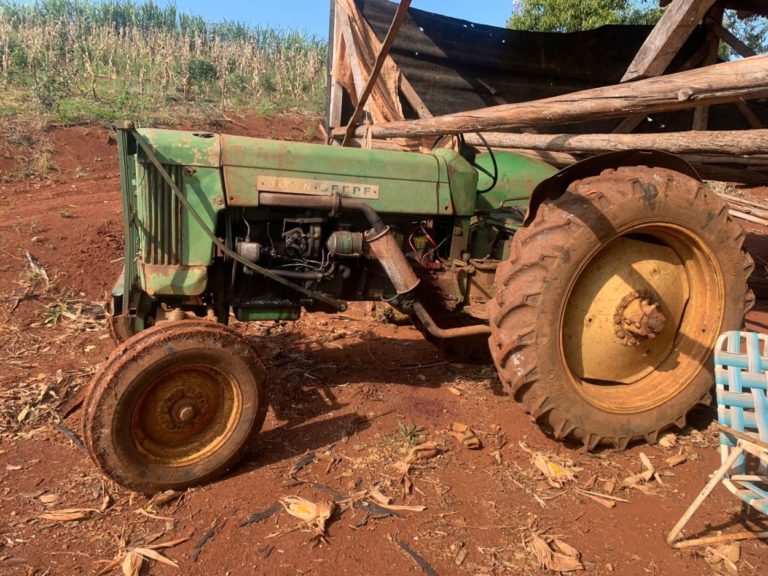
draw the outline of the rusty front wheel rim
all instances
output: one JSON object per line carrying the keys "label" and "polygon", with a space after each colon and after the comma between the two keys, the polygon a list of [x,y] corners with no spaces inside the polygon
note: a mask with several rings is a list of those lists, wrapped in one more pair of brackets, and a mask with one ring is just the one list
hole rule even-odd
{"label": "rusty front wheel rim", "polygon": [[134,407],[130,420],[132,441],[140,454],[153,463],[171,467],[188,466],[210,457],[229,439],[237,425],[242,409],[242,396],[235,378],[226,371],[206,365],[190,364],[168,369],[152,376]]}
{"label": "rusty front wheel rim", "polygon": [[[710,250],[694,232],[675,224],[656,221],[636,224],[621,231],[613,241],[599,247],[591,253],[571,282],[564,297],[560,326],[560,351],[572,386],[582,398],[597,407],[612,413],[629,414],[642,412],[663,405],[687,387],[703,369],[722,324],[724,314],[722,273]],[[685,293],[683,305],[678,305],[679,318],[675,322],[674,311],[663,310],[665,314],[674,317],[666,321],[661,337],[669,336],[668,345],[660,347],[648,361],[648,369],[634,374],[617,374],[616,379],[625,378],[624,384],[605,377],[606,371],[601,372],[600,378],[584,378],[581,358],[590,353],[609,355],[608,348],[614,345],[615,334],[604,331],[599,338],[592,337],[592,341],[585,341],[584,335],[591,311],[574,311],[570,303],[579,296],[581,280],[589,274],[588,268],[616,243],[625,239],[631,242],[645,242],[659,246],[659,253],[672,250],[679,261],[678,278]],[[601,313],[617,317],[615,309],[605,306]],[[616,298],[620,304],[622,295],[617,292]],[[644,341],[637,352],[643,353]],[[655,298],[663,301],[659,294],[653,294]]]}

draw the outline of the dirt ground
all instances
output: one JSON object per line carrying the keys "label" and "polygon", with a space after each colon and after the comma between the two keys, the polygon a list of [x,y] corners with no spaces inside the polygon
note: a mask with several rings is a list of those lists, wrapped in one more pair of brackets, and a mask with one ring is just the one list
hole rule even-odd
{"label": "dirt ground", "polygon": [[[184,493],[162,506],[105,480],[87,457],[81,443],[81,399],[89,378],[113,347],[105,326],[103,305],[121,267],[122,233],[116,147],[106,128],[74,127],[51,132],[54,169],[50,177],[0,183],[0,458],[0,574],[33,576],[99,573],[128,548],[173,544],[157,551],[178,563],[178,569],[153,559],[145,562],[145,574],[428,574],[406,553],[409,549],[440,574],[542,574],[532,552],[536,545],[578,551],[584,574],[731,574],[714,551],[669,549],[663,539],[719,463],[710,407],[695,410],[690,427],[656,445],[638,445],[621,454],[608,449],[594,454],[550,440],[510,398],[499,394],[495,372],[491,366],[452,363],[411,328],[376,321],[361,306],[341,316],[306,315],[294,324],[261,323],[236,326],[254,341],[271,373],[269,414],[263,431],[241,464],[223,479]],[[289,494],[317,501],[334,497],[339,503],[323,541],[304,529],[301,521],[281,511],[261,521],[244,521]],[[720,487],[686,531],[688,535],[767,527],[743,516],[737,502]],[[318,120],[299,116],[248,119],[222,128],[228,132],[300,140],[313,138]],[[399,504],[426,507],[421,511],[346,508],[344,496],[376,487]],[[741,543],[738,574],[768,574],[766,543]],[[436,441],[440,455],[413,463],[407,480],[397,466],[413,443]],[[471,425],[484,445],[481,450],[467,450],[445,432],[453,421]],[[630,487],[623,480],[643,471],[643,453],[659,475]],[[749,323],[758,330],[768,328],[768,304],[760,302]],[[79,520],[51,520],[40,516],[74,507]],[[752,228],[749,241],[757,253],[762,249],[762,231]],[[0,158],[0,175],[12,172],[16,158]],[[32,254],[47,276],[31,271],[26,252]],[[679,454],[684,462],[673,467],[666,461]],[[595,501],[584,490],[611,496]],[[561,474],[548,480],[539,467]],[[758,260],[758,272],[765,274],[765,260]],[[292,475],[296,463],[307,463]]]}

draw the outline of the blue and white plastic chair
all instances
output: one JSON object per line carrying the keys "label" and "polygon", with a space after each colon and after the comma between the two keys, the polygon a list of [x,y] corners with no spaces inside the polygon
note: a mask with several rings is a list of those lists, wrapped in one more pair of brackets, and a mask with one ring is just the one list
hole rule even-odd
{"label": "blue and white plastic chair", "polygon": [[[717,485],[721,483],[746,505],[768,516],[768,355],[768,335],[751,332],[730,331],[721,335],[717,341],[714,360],[720,442],[721,465],[667,537],[667,544],[677,547],[706,543],[707,538],[677,543],[677,537],[693,515]],[[768,532],[752,533],[751,538],[768,538]],[[731,535],[733,540],[747,537],[743,533]],[[729,537],[721,537],[720,542]]]}

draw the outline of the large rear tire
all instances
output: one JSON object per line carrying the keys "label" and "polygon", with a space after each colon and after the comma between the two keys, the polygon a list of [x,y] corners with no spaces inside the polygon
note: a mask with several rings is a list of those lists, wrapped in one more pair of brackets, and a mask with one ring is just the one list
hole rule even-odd
{"label": "large rear tire", "polygon": [[262,387],[266,379],[266,372],[256,352],[244,338],[232,330],[213,322],[187,320],[165,323],[138,333],[117,347],[94,377],[85,403],[84,426],[85,444],[92,458],[105,473],[119,483],[136,491],[147,493],[168,489],[181,489],[215,479],[235,464],[262,426],[267,410],[267,403]]}
{"label": "large rear tire", "polygon": [[542,203],[533,222],[516,234],[510,259],[500,266],[497,276],[497,294],[490,304],[491,352],[502,382],[531,415],[558,439],[573,438],[590,449],[607,444],[623,449],[635,439],[655,442],[662,431],[673,426],[683,428],[688,411],[697,404],[711,404],[712,350],[719,333],[741,327],[744,315],[755,301],[746,281],[755,265],[743,249],[744,231],[730,219],[726,204],[697,180],[664,168],[626,167],[574,182],[560,198]]}

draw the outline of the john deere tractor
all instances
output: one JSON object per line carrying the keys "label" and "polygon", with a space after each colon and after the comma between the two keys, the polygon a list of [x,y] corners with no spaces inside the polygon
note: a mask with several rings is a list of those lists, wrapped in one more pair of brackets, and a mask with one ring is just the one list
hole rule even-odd
{"label": "john deere tractor", "polygon": [[596,157],[559,172],[547,164],[508,153],[462,147],[422,153],[369,150],[265,140],[208,133],[139,129],[127,124],[118,135],[125,233],[125,265],[112,294],[110,327],[119,344],[94,378],[85,408],[85,439],[92,458],[117,482],[140,491],[185,487],[212,479],[231,467],[260,430],[267,410],[266,372],[253,345],[226,325],[233,315],[238,321],[282,321],[298,319],[302,311],[345,311],[349,301],[385,301],[406,314],[429,339],[457,353],[486,347],[509,394],[555,438],[578,440],[590,450],[604,444],[622,449],[634,441],[654,441],[662,430],[683,425],[692,406],[710,403],[712,347],[719,332],[739,327],[754,298],[745,283],[754,265],[742,247],[744,231],[730,219],[726,205],[701,182],[693,169],[675,156],[649,151],[625,152]]}

